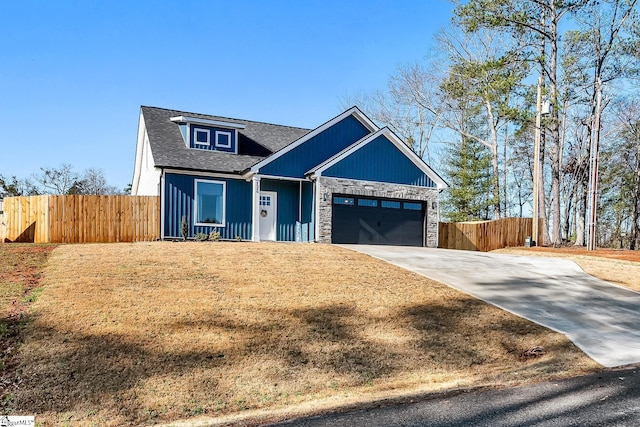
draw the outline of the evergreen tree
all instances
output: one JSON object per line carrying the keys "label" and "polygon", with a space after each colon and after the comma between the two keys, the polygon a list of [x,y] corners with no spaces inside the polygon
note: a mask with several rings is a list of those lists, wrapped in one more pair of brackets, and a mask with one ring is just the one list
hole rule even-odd
{"label": "evergreen tree", "polygon": [[473,139],[464,137],[458,144],[451,144],[447,147],[443,157],[443,165],[450,187],[445,196],[442,207],[444,217],[449,221],[454,222],[490,219],[493,205],[492,189],[491,155],[481,143]]}

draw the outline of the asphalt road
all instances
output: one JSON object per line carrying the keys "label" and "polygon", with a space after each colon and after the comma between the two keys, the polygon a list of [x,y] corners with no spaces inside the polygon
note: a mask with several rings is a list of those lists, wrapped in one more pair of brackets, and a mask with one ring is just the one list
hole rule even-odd
{"label": "asphalt road", "polygon": [[453,427],[472,426],[502,427],[521,426],[640,426],[640,369],[636,368],[609,371],[593,375],[506,389],[470,392],[456,395],[364,410],[299,419],[271,425],[286,427],[344,426],[362,427],[425,426]]}
{"label": "asphalt road", "polygon": [[612,367],[640,363],[640,293],[608,283],[585,273],[572,261],[556,258],[534,257],[428,248],[362,245],[341,245],[354,250],[368,254],[438,281],[527,319],[564,334],[587,354],[603,366]]}

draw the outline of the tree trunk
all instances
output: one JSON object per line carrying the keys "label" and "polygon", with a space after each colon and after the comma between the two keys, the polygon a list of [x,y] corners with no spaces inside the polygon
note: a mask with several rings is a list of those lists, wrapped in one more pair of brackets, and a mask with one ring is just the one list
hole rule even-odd
{"label": "tree trunk", "polygon": [[565,211],[564,226],[564,234],[568,240],[571,233],[571,212],[573,208],[573,204],[575,197],[575,186],[572,186],[571,190],[567,196]]}
{"label": "tree trunk", "polygon": [[637,145],[637,150],[635,154],[634,187],[634,193],[632,196],[632,207],[631,224],[630,247],[631,250],[635,250],[637,246],[639,234],[640,206],[640,139]]}
{"label": "tree trunk", "polygon": [[498,148],[498,138],[496,126],[494,118],[492,106],[488,100],[485,101],[485,106],[487,113],[487,123],[489,127],[491,136],[492,173],[493,173],[492,181],[493,193],[493,219],[495,220],[500,219],[501,214],[500,190]]}
{"label": "tree trunk", "polygon": [[586,229],[585,225],[586,211],[588,196],[588,192],[587,187],[584,182],[580,182],[580,190],[578,198],[578,203],[576,217],[576,240],[573,246],[585,246],[586,241],[585,237]]}
{"label": "tree trunk", "polygon": [[508,189],[508,157],[507,159],[508,152],[507,148],[508,145],[509,127],[507,122],[505,125],[505,132],[503,144],[503,199],[503,208],[502,212],[505,217],[509,216],[508,209],[508,197],[507,193]]}
{"label": "tree trunk", "polygon": [[552,119],[550,124],[551,136],[551,186],[552,193],[551,208],[553,220],[552,233],[552,242],[555,247],[562,245],[560,207],[561,200],[560,195],[561,179],[560,168],[561,170],[562,154],[560,148],[559,115],[557,88],[557,67],[558,45],[558,17],[554,1],[551,1],[549,5],[550,17],[550,50],[551,48],[549,78],[550,76],[550,95],[553,107],[552,114]]}

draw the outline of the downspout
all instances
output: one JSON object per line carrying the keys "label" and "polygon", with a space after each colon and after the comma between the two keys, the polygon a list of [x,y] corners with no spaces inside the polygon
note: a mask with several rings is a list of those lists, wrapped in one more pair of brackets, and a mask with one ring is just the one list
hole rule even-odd
{"label": "downspout", "polygon": [[163,240],[165,239],[165,205],[164,207],[165,199],[165,172],[164,168],[161,168],[160,191],[160,231],[160,239]]}

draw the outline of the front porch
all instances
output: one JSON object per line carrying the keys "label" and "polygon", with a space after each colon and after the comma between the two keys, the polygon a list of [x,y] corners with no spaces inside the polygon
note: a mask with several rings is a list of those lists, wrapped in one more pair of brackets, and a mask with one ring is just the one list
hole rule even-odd
{"label": "front porch", "polygon": [[289,241],[306,242],[315,240],[314,211],[314,184],[308,180],[289,178],[268,177],[256,175],[252,178],[252,241]]}

